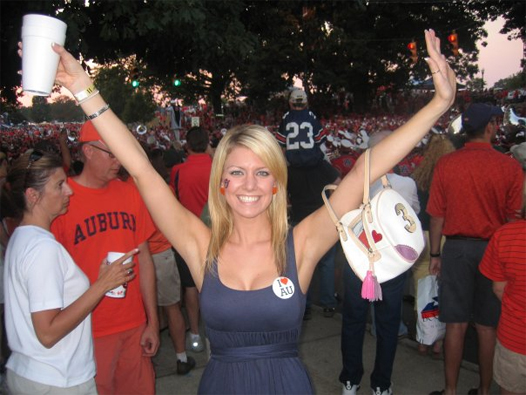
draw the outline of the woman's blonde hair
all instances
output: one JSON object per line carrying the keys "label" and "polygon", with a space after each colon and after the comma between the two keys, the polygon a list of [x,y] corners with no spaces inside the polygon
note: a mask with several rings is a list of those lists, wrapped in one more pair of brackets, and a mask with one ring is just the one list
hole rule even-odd
{"label": "woman's blonde hair", "polygon": [[435,166],[439,159],[444,155],[455,151],[455,147],[446,135],[440,134],[432,134],[423,154],[423,160],[414,171],[411,176],[415,181],[419,190],[425,191],[429,191],[431,185]]}
{"label": "woman's blonde hair", "polygon": [[230,129],[225,135],[216,149],[212,166],[209,187],[209,198],[208,202],[211,220],[211,239],[207,255],[206,270],[211,272],[213,263],[218,257],[221,249],[233,232],[233,219],[231,210],[220,190],[225,162],[228,156],[235,147],[244,147],[249,149],[257,155],[265,164],[274,178],[277,191],[267,209],[268,218],[271,225],[271,242],[277,271],[281,275],[285,273],[286,265],[286,241],[288,229],[287,210],[287,168],[285,159],[281,149],[274,136],[266,129],[257,125],[242,125]]}

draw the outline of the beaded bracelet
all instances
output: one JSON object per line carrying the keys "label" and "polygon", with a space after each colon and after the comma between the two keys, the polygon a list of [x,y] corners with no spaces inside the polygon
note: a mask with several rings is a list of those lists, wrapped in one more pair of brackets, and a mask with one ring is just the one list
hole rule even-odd
{"label": "beaded bracelet", "polygon": [[104,106],[96,112],[86,117],[88,120],[92,120],[98,117],[108,110],[111,107],[109,106],[111,105],[107,104]]}
{"label": "beaded bracelet", "polygon": [[430,257],[433,258],[437,258],[441,256],[440,252],[436,253],[430,253]]}
{"label": "beaded bracelet", "polygon": [[79,105],[83,102],[99,93],[98,89],[96,88],[94,84],[92,84],[92,85],[74,95],[74,96],[77,101]]}

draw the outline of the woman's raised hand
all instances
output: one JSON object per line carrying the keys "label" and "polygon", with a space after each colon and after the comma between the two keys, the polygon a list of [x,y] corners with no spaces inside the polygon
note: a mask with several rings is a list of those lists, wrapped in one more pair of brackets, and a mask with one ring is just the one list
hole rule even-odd
{"label": "woman's raised hand", "polygon": [[53,44],[53,49],[60,57],[58,68],[55,80],[58,84],[68,89],[72,93],[74,94],[83,90],[90,86],[92,82],[90,78],[84,70],[79,62],[63,47],[58,44]]}
{"label": "woman's raised hand", "polygon": [[435,93],[434,100],[439,99],[448,108],[453,104],[456,92],[456,78],[455,74],[449,65],[445,57],[441,52],[440,47],[440,40],[432,29],[430,29],[425,31],[425,35],[427,50],[429,56],[426,60],[429,66],[435,88]]}
{"label": "woman's raised hand", "polygon": [[[73,95],[83,90],[92,85],[92,81],[80,64],[65,48],[58,44],[53,43],[52,48],[60,57],[55,82],[69,90]],[[21,58],[23,50],[22,42],[18,43],[19,48],[18,53]]]}

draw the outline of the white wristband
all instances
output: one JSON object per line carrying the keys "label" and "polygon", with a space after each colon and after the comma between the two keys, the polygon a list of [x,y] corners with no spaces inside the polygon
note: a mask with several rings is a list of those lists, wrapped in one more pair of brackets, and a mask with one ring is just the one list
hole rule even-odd
{"label": "white wristband", "polygon": [[98,93],[98,91],[94,84],[92,84],[92,85],[85,89],[75,94],[74,95],[75,98],[80,105],[80,102],[84,101],[92,95]]}
{"label": "white wristband", "polygon": [[94,97],[100,93],[97,89],[96,91],[89,96],[82,100],[77,102],[77,105],[79,105],[89,100]]}

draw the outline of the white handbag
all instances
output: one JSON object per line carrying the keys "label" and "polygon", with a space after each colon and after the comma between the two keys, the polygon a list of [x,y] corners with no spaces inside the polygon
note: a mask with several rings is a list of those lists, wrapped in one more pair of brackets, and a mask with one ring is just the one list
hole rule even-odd
{"label": "white handbag", "polygon": [[337,228],[342,246],[347,260],[354,273],[363,281],[362,297],[373,301],[382,299],[380,284],[392,279],[409,269],[417,259],[425,246],[425,240],[419,219],[409,203],[398,193],[392,189],[385,175],[381,178],[383,187],[373,198],[369,200],[370,174],[369,167],[370,149],[365,152],[365,169],[363,203],[360,208],[347,212],[339,221],[327,197],[326,191],[336,189],[336,185],[327,185],[322,192],[322,196],[330,216]]}

